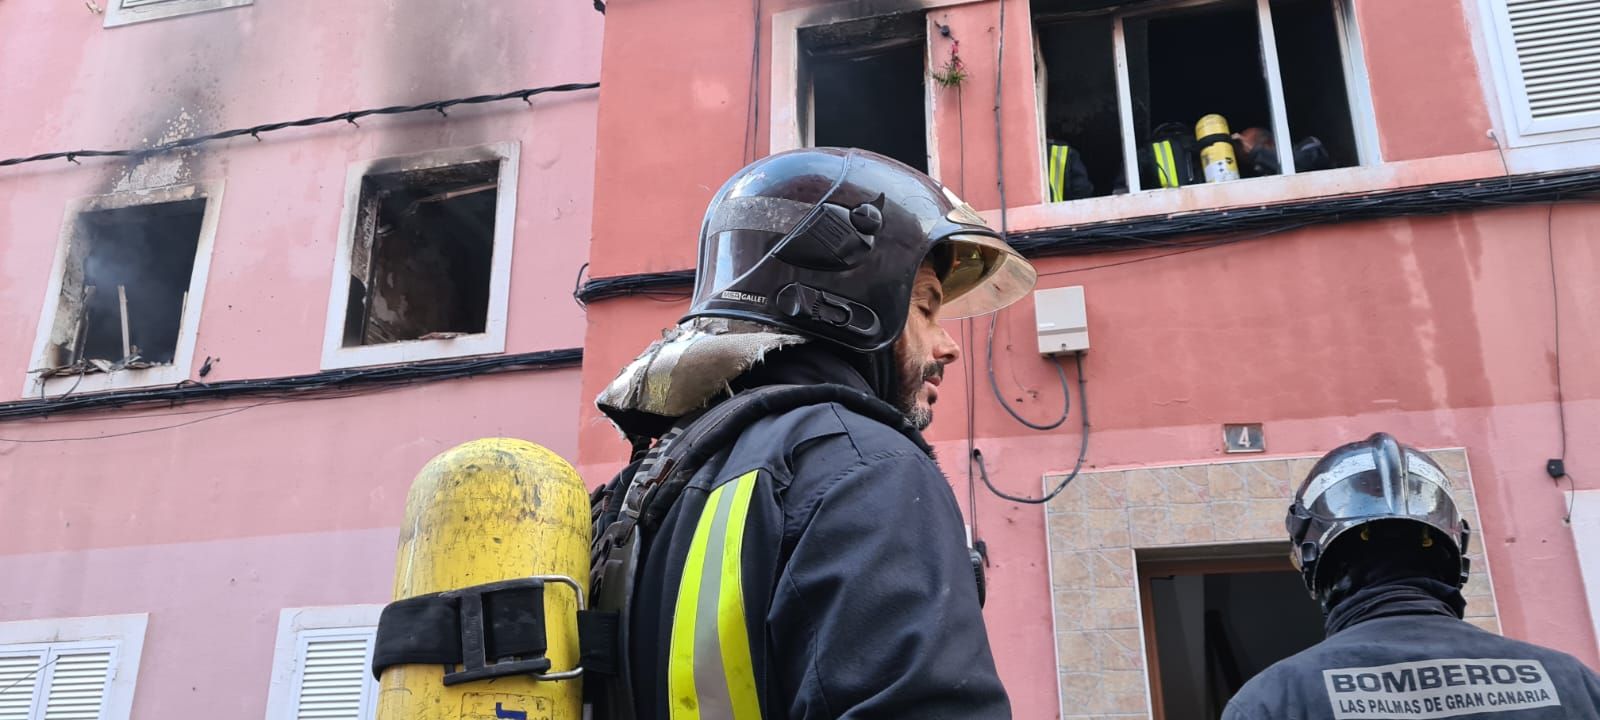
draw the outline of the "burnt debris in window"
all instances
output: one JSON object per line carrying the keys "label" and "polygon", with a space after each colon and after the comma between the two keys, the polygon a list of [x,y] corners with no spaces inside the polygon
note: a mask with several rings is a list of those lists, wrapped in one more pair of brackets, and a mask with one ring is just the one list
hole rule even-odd
{"label": "burnt debris in window", "polygon": [[188,295],[206,204],[202,199],[84,212],[77,217],[69,248],[44,376],[135,369],[174,362],[181,325],[188,308]]}
{"label": "burnt debris in window", "polygon": [[810,126],[814,146],[862,147],[892,157],[925,172],[928,168],[925,86],[926,20],[921,13],[906,13],[803,29],[800,34],[804,80],[800,86],[810,88]]}
{"label": "burnt debris in window", "polygon": [[499,159],[440,168],[372,174],[363,179],[353,243],[343,345],[347,347],[478,334],[486,330],[500,163]]}

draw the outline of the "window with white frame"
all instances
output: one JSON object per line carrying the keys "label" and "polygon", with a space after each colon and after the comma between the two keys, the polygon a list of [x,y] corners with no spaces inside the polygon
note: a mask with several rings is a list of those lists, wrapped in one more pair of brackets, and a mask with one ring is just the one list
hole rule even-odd
{"label": "window with white frame", "polygon": [[324,340],[323,367],[339,368],[503,352],[514,225],[519,144],[509,142],[357,163],[348,173],[344,212]]}
{"label": "window with white frame", "polygon": [[1484,0],[1485,15],[1493,23],[1491,53],[1494,58],[1509,132],[1514,145],[1600,137],[1600,5],[1590,0]]}
{"label": "window with white frame", "polygon": [[130,714],[147,616],[135,615],[24,621],[0,623],[0,720],[126,720]]}
{"label": "window with white frame", "polygon": [[1047,198],[1056,201],[1355,166],[1376,161],[1364,72],[1348,3],[1344,0],[1154,0],[1114,3],[1097,0],[1036,0],[1034,7]]}
{"label": "window with white frame", "polygon": [[94,197],[74,202],[68,209],[42,311],[24,394],[34,396],[178,383],[188,378],[220,205],[221,183],[166,187]]}
{"label": "window with white frame", "polygon": [[267,720],[296,720],[300,718],[317,718],[321,720],[370,720],[376,713],[378,686],[370,671],[374,639],[382,605],[284,609],[280,616],[268,702]]}
{"label": "window with white frame", "polygon": [[104,27],[113,27],[147,21],[222,9],[251,5],[254,0],[106,0]]}

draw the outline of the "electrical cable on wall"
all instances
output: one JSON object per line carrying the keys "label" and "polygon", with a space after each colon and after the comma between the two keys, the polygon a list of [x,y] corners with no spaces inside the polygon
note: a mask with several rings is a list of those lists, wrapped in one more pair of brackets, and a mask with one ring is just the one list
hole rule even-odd
{"label": "electrical cable on wall", "polygon": [[758,141],[755,131],[759,125],[760,107],[759,64],[761,45],[762,11],[762,0],[753,0],[753,31],[751,64],[748,82],[748,89],[746,127],[744,143],[744,162],[748,164],[756,158]]}
{"label": "electrical cable on wall", "polygon": [[1035,423],[1023,417],[1011,407],[1001,392],[994,368],[995,329],[999,312],[991,313],[986,345],[986,362],[989,385],[998,404],[1017,422],[1033,430],[1046,431],[1054,429],[1062,425],[1068,418],[1071,406],[1070,389],[1064,368],[1058,358],[1052,363],[1058,374],[1063,395],[1063,403],[1061,412],[1058,418],[1051,422],[1043,424]]}
{"label": "electrical cable on wall", "polygon": [[356,121],[366,117],[378,115],[396,115],[428,111],[434,111],[448,118],[447,109],[457,106],[494,103],[512,100],[520,100],[532,105],[531,98],[540,94],[569,92],[598,88],[599,82],[572,83],[524,89],[492,95],[480,95],[405,106],[393,106],[340,113],[336,115],[306,118],[294,121],[270,123],[182,139],[141,149],[60,151],[0,160],[0,167],[10,166],[56,159],[77,163],[79,158],[98,157],[128,157],[143,158],[198,146],[207,143],[249,135],[259,141],[261,134],[292,128],[305,127],[342,122],[358,126]]}
{"label": "electrical cable on wall", "polygon": [[[1343,196],[1322,197],[1278,204],[1141,217],[1027,231],[1008,235],[1007,240],[1023,257],[1088,256],[1161,248],[1173,251],[1047,273],[1043,276],[1083,272],[1162,259],[1287,232],[1315,225],[1407,217],[1434,216],[1482,209],[1560,201],[1600,199],[1600,170],[1591,169],[1524,175],[1488,180],[1470,180]],[[585,302],[633,294],[643,290],[658,292],[689,287],[693,281],[692,269],[595,278],[585,283],[578,295]]]}
{"label": "electrical cable on wall", "polygon": [[69,413],[158,403],[170,405],[190,401],[264,396],[282,400],[342,397],[419,384],[503,372],[572,367],[581,364],[583,351],[580,347],[517,354],[390,366],[346,369],[298,376],[203,383],[188,381],[172,386],[100,393],[59,399],[27,400],[0,404],[0,421],[45,417]]}
{"label": "electrical cable on wall", "polygon": [[1002,122],[1002,88],[1005,88],[1005,0],[1000,0],[1000,29],[995,40],[995,186],[1000,192],[1000,239],[1011,243],[1011,228],[1006,226],[1005,177],[1005,126]]}
{"label": "electrical cable on wall", "polygon": [[1073,468],[1067,476],[1048,492],[1038,497],[1030,497],[1010,494],[996,487],[989,476],[981,451],[975,447],[972,451],[971,458],[976,462],[980,477],[984,485],[998,497],[1012,502],[1026,504],[1044,504],[1049,502],[1060,494],[1079,475],[1086,460],[1089,443],[1090,428],[1083,357],[1083,353],[1074,353],[1079,390],[1079,407],[1081,419],[1081,431],[1080,448]]}
{"label": "electrical cable on wall", "polygon": [[1568,443],[1568,433],[1565,412],[1564,387],[1562,370],[1560,309],[1557,265],[1553,240],[1553,217],[1555,204],[1551,203],[1547,209],[1547,256],[1549,264],[1552,298],[1555,380],[1556,402],[1560,451],[1557,457],[1547,461],[1546,471],[1557,485],[1562,477],[1567,477],[1569,484],[1569,500],[1564,522],[1570,524],[1576,496],[1575,480],[1566,469],[1566,458]]}

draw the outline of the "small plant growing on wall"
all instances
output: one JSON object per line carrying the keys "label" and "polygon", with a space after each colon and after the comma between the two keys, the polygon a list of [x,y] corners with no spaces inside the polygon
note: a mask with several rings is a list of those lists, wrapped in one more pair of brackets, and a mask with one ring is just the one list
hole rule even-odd
{"label": "small plant growing on wall", "polygon": [[[941,86],[947,88],[959,88],[968,77],[965,66],[959,55],[959,41],[952,37],[949,57],[939,69],[931,73],[932,79]],[[951,37],[948,26],[940,26],[941,35]]]}

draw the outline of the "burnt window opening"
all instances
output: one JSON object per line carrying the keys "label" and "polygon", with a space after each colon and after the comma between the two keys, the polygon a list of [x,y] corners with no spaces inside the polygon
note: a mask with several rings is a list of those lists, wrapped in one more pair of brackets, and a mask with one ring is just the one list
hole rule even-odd
{"label": "burnt window opening", "polygon": [[190,312],[188,297],[207,201],[200,199],[82,212],[76,217],[63,274],[57,311],[43,377],[134,369],[174,363],[185,313]]}
{"label": "burnt window opening", "polygon": [[1228,700],[1250,679],[1274,663],[1320,642],[1324,638],[1321,609],[1306,593],[1300,577],[1285,558],[1247,560],[1194,560],[1176,563],[1140,564],[1141,590],[1146,602],[1146,647],[1154,661],[1149,671],[1159,705],[1155,717],[1219,719]]}
{"label": "burnt window opening", "polygon": [[343,346],[350,347],[414,340],[442,339],[484,333],[487,326],[500,160],[430,169],[374,174],[362,179],[356,229],[352,244],[351,271],[345,314]]}
{"label": "burnt window opening", "polygon": [[[1055,149],[1057,163],[1082,168],[1089,184],[1069,178],[1068,185],[1056,199],[1061,200],[1112,194],[1122,176],[1123,156],[1111,16],[1104,15],[1079,21],[1047,24],[1039,28],[1041,63],[1046,70],[1045,130],[1047,146],[1046,161],[1052,160],[1050,148],[1063,147],[1070,148],[1068,157],[1062,158]],[[1062,168],[1056,167],[1052,182],[1059,182]]]}
{"label": "burnt window opening", "polygon": [[924,172],[928,170],[926,99],[926,21],[921,13],[905,13],[801,29],[799,36],[805,87],[809,88],[808,126],[812,146],[858,147],[894,158]]}
{"label": "burnt window opening", "polygon": [[[1336,0],[1269,0],[1270,13],[1262,13],[1255,2],[1232,0],[1152,11],[1159,3],[1124,3],[1118,6],[1096,1],[1036,4],[1039,63],[1044,74],[1045,157],[1051,202],[1123,193],[1132,187],[1126,177],[1129,166],[1138,169],[1140,190],[1216,182],[1206,175],[1196,128],[1202,117],[1219,114],[1226,122],[1240,178],[1284,174],[1275,120],[1285,119],[1290,137],[1283,141],[1295,172],[1357,166],[1360,160]],[[1270,17],[1276,64],[1262,47],[1263,20]],[[1125,54],[1125,77],[1120,79],[1114,37],[1120,23]],[[1283,107],[1275,107],[1270,84],[1275,75],[1283,88]],[[1129,118],[1124,119],[1118,80],[1126,81]],[[1123,141],[1125,128],[1131,129],[1132,160]]]}

